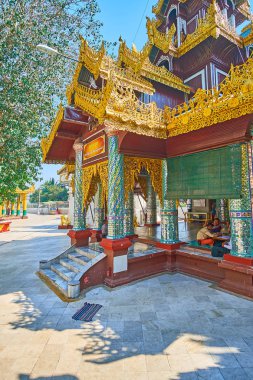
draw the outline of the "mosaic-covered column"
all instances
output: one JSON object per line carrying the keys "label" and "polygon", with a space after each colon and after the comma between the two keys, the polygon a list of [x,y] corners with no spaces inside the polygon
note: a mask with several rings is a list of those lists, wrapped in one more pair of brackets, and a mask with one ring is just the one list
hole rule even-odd
{"label": "mosaic-covered column", "polygon": [[125,203],[125,207],[124,224],[124,235],[127,236],[133,236],[134,234],[134,195],[133,191],[131,191],[128,193],[128,197]]}
{"label": "mosaic-covered column", "polygon": [[73,230],[79,231],[81,230],[85,230],[86,228],[85,213],[87,212],[83,209],[83,205],[82,182],[82,170],[83,148],[83,144],[80,142],[75,142],[74,146],[73,144],[73,150],[74,148],[76,154],[75,161],[75,184],[74,207],[74,213]]}
{"label": "mosaic-covered column", "polygon": [[17,204],[16,215],[19,216],[20,216],[20,195],[18,195],[17,200]]}
{"label": "mosaic-covered column", "polygon": [[108,239],[121,239],[124,235],[124,162],[123,155],[118,153],[118,135],[109,135],[108,138]]}
{"label": "mosaic-covered column", "polygon": [[15,204],[13,201],[11,204],[11,215],[15,215]]}
{"label": "mosaic-covered column", "polygon": [[167,161],[165,158],[162,163],[162,184],[163,202],[161,212],[161,241],[165,243],[175,243],[179,241],[178,228],[178,211],[176,205],[176,200],[169,200],[165,199],[167,191],[167,187],[168,181],[167,176],[168,172]]}
{"label": "mosaic-covered column", "polygon": [[147,211],[147,216],[146,225],[156,225],[157,223],[157,215],[156,198],[156,194],[154,190],[152,185],[150,176],[147,176],[147,203],[146,207]]}
{"label": "mosaic-covered column", "polygon": [[23,212],[22,216],[23,218],[27,216],[27,194],[23,194],[22,201],[23,208]]}
{"label": "mosaic-covered column", "polygon": [[228,201],[225,199],[216,199],[216,205],[218,217],[220,220],[220,221],[224,222],[229,221]]}
{"label": "mosaic-covered column", "polygon": [[242,197],[239,199],[234,199],[229,201],[230,214],[231,226],[231,238],[232,248],[230,254],[234,256],[237,256],[245,258],[249,257],[253,257],[253,247],[252,224],[251,192],[250,189],[250,171],[249,160],[252,161],[252,148],[250,143],[248,144],[242,144]]}
{"label": "mosaic-covered column", "polygon": [[101,230],[103,224],[104,216],[103,200],[102,193],[102,185],[100,182],[98,185],[98,188],[94,198],[94,230]]}

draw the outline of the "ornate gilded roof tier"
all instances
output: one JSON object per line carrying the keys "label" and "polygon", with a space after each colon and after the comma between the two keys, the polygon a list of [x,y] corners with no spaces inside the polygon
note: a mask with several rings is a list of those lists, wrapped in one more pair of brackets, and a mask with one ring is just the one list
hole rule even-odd
{"label": "ornate gilded roof tier", "polygon": [[118,55],[118,65],[121,66],[123,62],[127,67],[131,67],[132,69],[135,73],[139,73],[140,70],[144,62],[149,55],[152,47],[152,44],[148,42],[141,51],[137,51],[137,50],[133,45],[132,50],[128,48],[125,41],[121,40],[120,39],[120,43]]}
{"label": "ornate gilded roof tier", "polygon": [[150,20],[147,16],[147,22],[146,24],[149,41],[152,45],[154,45],[165,53],[169,53],[169,50],[173,50],[172,41],[174,36],[176,32],[176,27],[173,23],[171,27],[166,33],[164,33],[160,32],[157,28],[157,20],[153,19],[154,20]]}
{"label": "ornate gilded roof tier", "polygon": [[81,46],[79,60],[94,76],[95,79],[97,79],[99,75],[101,66],[102,60],[105,54],[105,49],[104,44],[103,42],[100,49],[97,53],[94,49],[90,48],[87,42],[84,38],[80,37],[81,41]]}
{"label": "ornate gilded roof tier", "polygon": [[143,78],[138,74],[137,74],[130,68],[123,68],[119,67],[116,63],[111,57],[105,56],[102,62],[100,74],[101,78],[108,80],[108,79],[112,70],[121,83],[126,86],[133,86],[137,91],[152,95],[154,94],[155,90],[152,84],[147,80]]}
{"label": "ornate gilded roof tier", "polygon": [[41,144],[42,154],[42,158],[43,162],[45,161],[47,154],[52,144],[58,130],[60,124],[63,119],[64,113],[64,107],[60,103],[58,111],[54,120],[51,126],[51,129],[48,135],[48,137],[42,139]]}
{"label": "ornate gilded roof tier", "polygon": [[150,61],[148,57],[145,61],[140,73],[142,75],[145,77],[164,84],[173,88],[175,88],[181,91],[189,94],[190,92],[190,87],[184,84],[182,80],[178,77],[169,71],[164,67],[154,66]]}
{"label": "ornate gilded roof tier", "polygon": [[154,137],[166,138],[166,129],[163,116],[163,110],[158,108],[155,102],[147,103],[141,102],[135,95],[133,88],[125,88],[114,78],[114,88],[106,109],[105,125],[111,129],[116,130],[123,130]]}
{"label": "ornate gilded roof tier", "polygon": [[253,113],[253,79],[253,59],[251,56],[245,64],[235,67],[231,66],[230,73],[220,85],[218,90],[214,89],[208,91],[199,89],[189,103],[185,103],[173,109],[165,108],[165,118],[170,137],[179,135],[203,128],[222,122]]}
{"label": "ornate gilded roof tier", "polygon": [[243,42],[241,37],[237,34],[236,29],[229,25],[227,19],[223,15],[220,9],[215,0],[214,0],[208,9],[205,18],[198,20],[198,26],[196,30],[192,34],[188,34],[185,40],[177,49],[176,57],[180,57],[198,45],[209,37],[217,38],[221,35],[230,41],[234,43],[240,47],[243,47]]}
{"label": "ornate gilded roof tier", "polygon": [[[242,48],[243,46],[243,39],[237,34],[236,29],[231,26],[226,18],[222,13],[218,5],[215,0],[213,0],[207,11],[206,16],[198,19],[198,25],[196,29],[192,34],[188,34],[182,44],[177,48],[174,47],[172,43],[172,38],[175,33],[175,30],[171,28],[168,33],[162,33],[158,31],[154,20],[152,21],[148,20],[147,25],[147,31],[150,43],[156,46],[164,52],[169,52],[173,56],[178,58],[182,56],[205,40],[209,37],[218,38],[220,35]],[[175,29],[174,23],[173,25]]]}
{"label": "ornate gilded roof tier", "polygon": [[74,101],[74,105],[79,108],[83,110],[97,119],[99,123],[103,123],[104,117],[105,117],[106,107],[110,97],[113,88],[113,84],[112,80],[108,80],[106,84],[103,88],[98,90],[94,90],[82,85],[78,84],[75,90]]}

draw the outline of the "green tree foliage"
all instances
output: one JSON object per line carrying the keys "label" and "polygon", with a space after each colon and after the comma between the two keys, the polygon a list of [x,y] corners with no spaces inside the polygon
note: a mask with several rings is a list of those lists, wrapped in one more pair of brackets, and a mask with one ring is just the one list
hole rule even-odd
{"label": "green tree foliage", "polygon": [[[63,185],[57,182],[56,183],[53,178],[48,181],[47,181],[41,186],[40,191],[40,201],[42,202],[46,202],[53,201],[51,202],[60,201],[67,201],[68,199],[68,192],[67,188]],[[39,201],[39,190],[37,190],[32,194],[31,194],[29,199],[30,203],[38,203]]]}
{"label": "green tree foliage", "polygon": [[36,45],[40,43],[46,44],[70,55],[77,56],[79,47],[79,34],[83,35],[93,47],[98,47],[101,42],[100,28],[101,24],[97,19],[99,8],[96,0],[0,0],[0,7],[0,203],[5,199],[11,199],[17,187],[22,189],[38,180],[41,161],[40,143],[41,137],[47,134],[58,105],[65,95],[66,84],[70,82],[76,64],[71,61],[58,56],[49,56],[36,50]]}

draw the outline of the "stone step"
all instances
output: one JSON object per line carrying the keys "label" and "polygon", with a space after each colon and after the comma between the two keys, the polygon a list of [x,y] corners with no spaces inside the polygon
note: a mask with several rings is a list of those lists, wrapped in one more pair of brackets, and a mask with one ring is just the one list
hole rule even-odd
{"label": "stone step", "polygon": [[51,270],[57,274],[63,279],[68,282],[72,279],[73,279],[76,273],[68,268],[67,268],[59,263],[53,263],[55,264],[51,264]]}
{"label": "stone step", "polygon": [[68,285],[67,281],[66,281],[56,273],[50,269],[42,269],[38,272],[50,282],[54,285],[66,296],[68,296]]}
{"label": "stone step", "polygon": [[90,259],[91,259],[95,258],[98,254],[99,252],[96,251],[88,247],[75,247],[75,252],[79,254],[79,255],[83,255],[89,258]]}
{"label": "stone step", "polygon": [[78,263],[74,261],[70,258],[66,257],[67,258],[60,259],[60,264],[63,266],[76,273],[82,272],[84,269],[84,265],[87,263]]}
{"label": "stone step", "polygon": [[72,253],[68,253],[67,256],[69,259],[77,263],[82,265],[86,265],[91,259],[85,255],[75,252],[70,252]]}

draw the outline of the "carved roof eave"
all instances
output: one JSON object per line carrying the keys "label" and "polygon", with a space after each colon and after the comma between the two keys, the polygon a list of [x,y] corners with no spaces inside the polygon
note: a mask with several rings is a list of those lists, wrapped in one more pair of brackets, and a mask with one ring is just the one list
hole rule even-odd
{"label": "carved roof eave", "polygon": [[185,85],[181,79],[175,75],[164,68],[162,67],[156,66],[151,63],[148,58],[147,58],[140,73],[142,75],[145,77],[172,88],[176,89],[185,93],[190,94],[191,91],[189,86]]}
{"label": "carved roof eave", "polygon": [[43,162],[47,162],[47,155],[52,145],[54,139],[61,123],[64,117],[64,107],[60,104],[55,118],[51,126],[51,129],[47,137],[43,138],[42,137],[41,144],[42,156],[42,160]]}
{"label": "carved roof eave", "polygon": [[149,125],[145,124],[138,124],[136,123],[132,120],[124,120],[120,117],[116,117],[115,115],[111,115],[109,113],[107,119],[105,119],[105,125],[107,129],[107,130],[114,131],[121,131],[130,132],[141,135],[153,137],[161,139],[166,139],[167,137],[167,131],[166,126],[165,124],[157,126],[157,128],[150,128]]}

